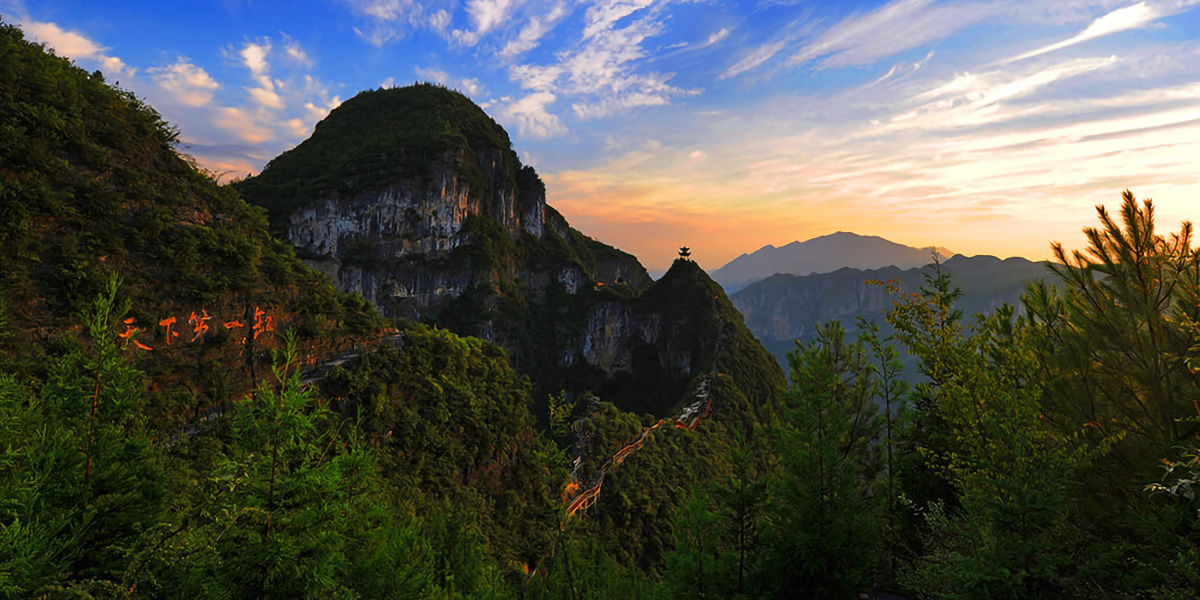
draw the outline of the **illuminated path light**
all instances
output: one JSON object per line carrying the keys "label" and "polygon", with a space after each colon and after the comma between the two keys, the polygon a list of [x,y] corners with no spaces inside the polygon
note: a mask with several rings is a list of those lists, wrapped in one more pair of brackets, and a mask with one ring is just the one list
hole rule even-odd
{"label": "illuminated path light", "polygon": [[[566,502],[565,517],[559,529],[565,529],[567,521],[577,513],[594,505],[600,493],[605,476],[612,467],[621,464],[629,455],[642,448],[650,433],[666,423],[666,419],[661,419],[651,426],[644,427],[639,435],[633,440],[627,443],[603,463],[589,485],[583,486],[578,480],[578,467],[572,473],[565,495]],[[701,421],[710,415],[712,402],[709,389],[710,379],[707,375],[697,387],[694,397],[696,401],[685,407],[673,421],[674,427],[679,429],[695,430]]]}

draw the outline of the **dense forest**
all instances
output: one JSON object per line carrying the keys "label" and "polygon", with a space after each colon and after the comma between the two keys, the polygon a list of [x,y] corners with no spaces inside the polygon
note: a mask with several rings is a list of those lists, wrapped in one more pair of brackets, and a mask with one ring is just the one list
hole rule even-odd
{"label": "dense forest", "polygon": [[[1016,306],[986,316],[964,314],[954,279],[935,264],[917,293],[878,281],[894,300],[884,323],[858,323],[853,338],[835,321],[789,354],[790,384],[753,340],[732,340],[712,349],[714,370],[696,375],[673,412],[640,415],[587,393],[539,394],[498,345],[415,322],[387,322],[369,304],[336,290],[269,234],[266,212],[249,206],[229,186],[219,186],[177,152],[174,131],[144,104],[4,28],[0,32],[0,316],[0,597],[22,598],[856,598],[879,591],[911,598],[1195,598],[1200,586],[1200,260],[1189,223],[1164,235],[1156,227],[1152,203],[1126,192],[1115,215],[1101,208],[1084,250],[1053,246],[1055,285],[1034,283]],[[680,261],[672,269],[681,289],[721,295],[697,265]],[[589,507],[567,510],[581,482],[603,481]],[[899,371],[901,349],[920,359],[921,382],[911,386]],[[175,339],[163,316],[201,311],[176,323],[185,335]],[[677,311],[699,310],[676,294]]]}

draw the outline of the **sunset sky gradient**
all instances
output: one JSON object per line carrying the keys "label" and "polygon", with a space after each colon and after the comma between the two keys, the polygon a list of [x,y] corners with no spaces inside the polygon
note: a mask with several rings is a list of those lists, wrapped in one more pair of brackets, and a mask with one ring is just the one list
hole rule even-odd
{"label": "sunset sky gradient", "polygon": [[1047,258],[1051,240],[1077,248],[1098,204],[1117,205],[1122,188],[1156,200],[1160,226],[1171,230],[1200,210],[1200,0],[894,0],[890,2],[597,0],[589,3],[554,0],[324,0],[309,3],[242,0],[191,2],[0,0],[0,15],[36,40],[143,97],[180,129],[185,151],[226,178],[259,171],[269,159],[306,138],[329,110],[362,89],[434,80],[466,93],[508,129],[523,160],[537,168],[548,185],[548,200],[585,233],[638,255],[650,269],[668,266],[678,245],[688,244],[703,267],[713,270],[741,253],[844,230],[916,246],[941,245],[962,253]]}

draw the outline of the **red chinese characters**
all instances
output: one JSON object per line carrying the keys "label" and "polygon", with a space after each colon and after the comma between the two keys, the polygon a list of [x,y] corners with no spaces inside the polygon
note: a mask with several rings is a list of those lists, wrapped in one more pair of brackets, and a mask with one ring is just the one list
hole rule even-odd
{"label": "red chinese characters", "polygon": [[191,341],[193,342],[200,338],[208,331],[209,327],[207,323],[211,318],[203,308],[202,310],[202,314],[198,316],[195,312],[192,312],[189,318],[189,323],[194,325],[194,335]]}
{"label": "red chinese characters", "polygon": [[120,338],[125,339],[128,343],[130,342],[142,350],[150,351],[154,349],[137,340],[134,335],[141,329],[132,325],[135,320],[132,316],[123,321],[126,327],[126,330],[118,335]]}

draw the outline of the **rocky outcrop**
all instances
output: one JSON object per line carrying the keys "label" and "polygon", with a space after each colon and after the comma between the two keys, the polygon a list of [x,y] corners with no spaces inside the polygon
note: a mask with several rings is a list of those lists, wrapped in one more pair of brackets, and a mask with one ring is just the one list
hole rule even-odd
{"label": "rocky outcrop", "polygon": [[[662,315],[655,313],[646,313],[636,310],[628,303],[600,302],[593,305],[586,319],[578,354],[589,365],[599,368],[608,374],[633,373],[633,352],[635,348],[647,345],[658,347],[662,331]],[[680,371],[686,374],[690,365],[690,357],[677,357],[680,365],[672,365],[672,356],[662,356],[661,364],[681,367]]]}
{"label": "rocky outcrop", "polygon": [[[413,255],[439,255],[462,245],[469,240],[463,233],[463,225],[471,215],[489,215],[514,237],[526,231],[539,239],[544,233],[545,193],[532,190],[528,195],[520,196],[503,175],[495,171],[493,152],[482,153],[481,169],[489,177],[483,191],[473,190],[460,170],[440,160],[429,165],[430,177],[406,179],[377,190],[362,192],[349,197],[332,193],[287,215],[285,236],[302,256],[344,259],[355,241],[372,245],[380,259],[401,258]],[[492,198],[485,196],[490,189]]]}
{"label": "rocky outcrop", "polygon": [[[626,408],[662,412],[674,407],[695,375],[715,369],[714,345],[721,320],[741,320],[730,304],[720,317],[716,297],[728,303],[720,289],[694,263],[680,262],[656,284],[635,257],[583,235],[546,203],[546,188],[532,167],[522,166],[504,131],[464,97],[440,88],[415,88],[367,92],[346,102],[315,128],[313,137],[272,162],[261,175],[239,185],[249,199],[271,209],[271,222],[309,264],[328,274],[341,289],[362,295],[388,316],[431,322],[457,333],[489,339],[508,349],[510,359],[546,392],[592,390]],[[290,190],[306,193],[306,197],[279,198]],[[386,125],[395,128],[396,135],[379,133]],[[320,174],[311,169],[335,162]]]}
{"label": "rocky outcrop", "polygon": [[[390,317],[420,319],[436,317],[441,308],[476,284],[499,284],[499,279],[492,270],[479,269],[465,261],[444,260],[455,250],[470,245],[473,235],[467,228],[469,218],[487,216],[500,225],[504,232],[515,239],[527,234],[539,239],[544,235],[545,189],[530,188],[525,196],[517,193],[510,176],[501,169],[503,161],[498,151],[488,150],[478,152],[479,170],[485,177],[475,190],[464,173],[470,165],[448,165],[449,154],[428,166],[428,177],[404,179],[378,190],[360,192],[351,196],[331,194],[287,214],[284,234],[299,255],[312,266],[329,274],[341,289],[361,294]],[[573,289],[582,284],[574,280]]]}

